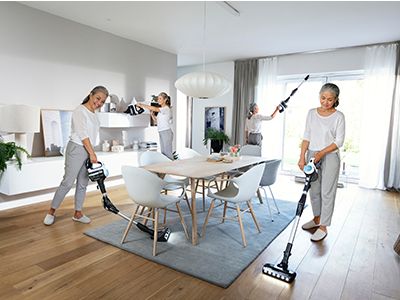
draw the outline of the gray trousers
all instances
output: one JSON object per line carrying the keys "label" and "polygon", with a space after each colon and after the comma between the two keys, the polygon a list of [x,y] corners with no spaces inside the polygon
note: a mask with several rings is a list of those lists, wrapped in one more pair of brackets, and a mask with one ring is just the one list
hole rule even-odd
{"label": "gray trousers", "polygon": [[[338,177],[339,179],[340,161],[339,152],[333,152],[335,153],[330,153],[324,156],[321,163],[317,180],[311,184],[310,193],[310,198],[314,216],[320,216],[320,224],[326,226],[330,225],[334,209],[337,187]],[[309,150],[307,156],[308,160],[313,156],[315,152]]]}
{"label": "gray trousers", "polygon": [[263,138],[261,133],[249,133],[248,140],[248,144],[261,146],[262,144],[262,140]]}
{"label": "gray trousers", "polygon": [[63,179],[54,196],[51,205],[52,209],[57,209],[60,205],[64,199],[66,195],[72,187],[76,178],[75,203],[75,210],[80,211],[82,210],[84,200],[89,179],[87,170],[85,165],[85,161],[88,157],[88,153],[83,146],[70,141],[67,146],[65,156],[65,173]]}
{"label": "gray trousers", "polygon": [[164,130],[159,132],[160,143],[161,153],[163,154],[172,160],[173,160],[173,151],[172,147],[173,139],[174,136],[172,130],[168,129],[169,130]]}

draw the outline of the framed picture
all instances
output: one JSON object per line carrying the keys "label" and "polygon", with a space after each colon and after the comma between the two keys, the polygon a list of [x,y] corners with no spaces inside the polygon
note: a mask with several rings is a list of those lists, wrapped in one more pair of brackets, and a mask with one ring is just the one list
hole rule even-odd
{"label": "framed picture", "polygon": [[225,127],[225,107],[206,107],[205,110],[205,131],[206,133],[208,128],[213,128],[219,131],[224,131]]}
{"label": "framed picture", "polygon": [[41,111],[44,142],[45,156],[58,156],[63,155],[64,151],[69,139],[71,128],[71,123],[72,111],[48,110],[43,110]]}

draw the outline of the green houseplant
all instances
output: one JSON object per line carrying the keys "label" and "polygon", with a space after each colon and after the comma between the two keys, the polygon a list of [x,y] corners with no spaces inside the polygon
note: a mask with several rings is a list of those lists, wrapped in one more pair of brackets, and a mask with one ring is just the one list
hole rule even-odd
{"label": "green houseplant", "polygon": [[223,143],[228,143],[229,141],[229,137],[222,131],[217,130],[214,128],[208,128],[205,133],[205,137],[203,140],[204,145],[207,145],[208,140],[212,141],[211,142],[211,147],[213,150],[213,152],[219,152],[221,151],[223,147]]}
{"label": "green houseplant", "polygon": [[15,158],[19,169],[21,169],[22,164],[21,157],[21,153],[25,153],[28,155],[30,154],[23,148],[19,146],[18,146],[13,142],[6,142],[0,141],[0,173],[4,172],[6,170],[7,166],[7,161],[11,160],[14,156]]}

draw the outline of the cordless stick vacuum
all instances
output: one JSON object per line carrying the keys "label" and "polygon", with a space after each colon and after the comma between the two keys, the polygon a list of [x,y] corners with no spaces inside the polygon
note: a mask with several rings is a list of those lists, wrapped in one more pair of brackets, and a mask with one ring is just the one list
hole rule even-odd
{"label": "cordless stick vacuum", "polygon": [[282,261],[278,264],[273,264],[267,263],[263,266],[262,270],[264,274],[268,275],[281,280],[289,283],[293,281],[296,276],[296,272],[288,269],[288,263],[295,236],[298,226],[306,201],[307,193],[311,186],[311,182],[317,180],[318,176],[318,170],[320,166],[320,162],[314,165],[314,158],[311,158],[308,164],[304,168],[303,170],[306,176],[305,178],[305,182],[302,194],[297,206],[296,215],[294,222],[286,248],[283,253],[283,257]]}
{"label": "cordless stick vacuum", "polygon": [[303,80],[298,86],[298,87],[293,90],[292,91],[288,98],[287,98],[281,102],[278,106],[279,107],[279,111],[280,113],[284,112],[284,111],[287,107],[289,100],[297,91],[304,82],[308,80],[310,75],[307,75]]}
{"label": "cordless stick vacuum", "polygon": [[[88,173],[89,179],[93,182],[97,182],[99,188],[102,194],[102,200],[104,209],[118,215],[127,221],[131,221],[131,218],[121,213],[115,205],[111,201],[108,197],[107,193],[105,188],[104,181],[108,175],[108,171],[105,167],[103,163],[99,162],[95,165],[91,163],[90,159],[86,159],[86,166]],[[169,238],[171,232],[169,228],[165,228],[165,229],[158,231],[158,235],[157,242],[167,242]],[[154,234],[154,230],[138,222],[133,220],[132,222],[142,231],[148,233],[153,240]]]}
{"label": "cordless stick vacuum", "polygon": [[137,102],[135,98],[133,98],[131,102],[128,106],[126,110],[123,112],[131,115],[133,115],[131,116],[142,114],[144,111],[144,109],[140,107],[137,106]]}

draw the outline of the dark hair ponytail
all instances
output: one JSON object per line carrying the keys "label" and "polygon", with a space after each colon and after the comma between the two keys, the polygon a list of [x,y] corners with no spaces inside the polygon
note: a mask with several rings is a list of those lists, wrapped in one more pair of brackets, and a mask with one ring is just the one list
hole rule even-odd
{"label": "dark hair ponytail", "polygon": [[255,108],[256,108],[257,104],[254,102],[250,104],[249,110],[247,114],[247,118],[250,119],[251,119],[252,115],[253,116]]}
{"label": "dark hair ponytail", "polygon": [[171,99],[169,95],[168,97],[168,94],[164,92],[162,92],[158,95],[161,96],[164,100],[165,98],[165,102],[168,107],[171,107]]}
{"label": "dark hair ponytail", "polygon": [[99,92],[100,92],[104,93],[108,98],[109,94],[109,93],[107,89],[103,86],[96,86],[96,87],[92,89],[93,90],[89,93],[90,94],[86,96],[81,104],[84,104],[88,102],[90,97],[90,95],[94,95]]}

